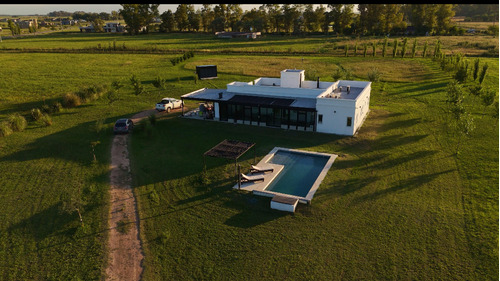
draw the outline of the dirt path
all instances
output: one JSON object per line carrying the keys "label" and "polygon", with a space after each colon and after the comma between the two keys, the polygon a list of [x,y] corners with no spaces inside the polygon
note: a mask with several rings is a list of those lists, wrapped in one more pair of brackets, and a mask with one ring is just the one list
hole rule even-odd
{"label": "dirt path", "polygon": [[[108,244],[109,254],[108,267],[106,270],[107,280],[140,280],[143,271],[142,262],[144,258],[141,241],[139,235],[139,218],[136,206],[136,202],[131,185],[132,179],[130,172],[130,166],[128,150],[128,135],[116,135],[113,140],[111,151],[110,196],[111,203],[109,219],[110,232],[109,233]],[[134,124],[154,113],[160,115],[166,113],[159,113],[152,109],[137,114],[132,117]],[[126,231],[120,232],[119,224],[125,224]]]}
{"label": "dirt path", "polygon": [[[139,218],[136,201],[132,189],[132,178],[130,172],[130,164],[128,150],[128,135],[115,135],[112,144],[111,152],[110,195],[110,209],[109,222],[110,230],[108,240],[108,245],[109,255],[108,266],[106,270],[107,280],[140,280],[143,270],[142,264],[144,257],[139,234]],[[142,119],[146,118],[152,114],[159,116],[167,114],[166,112],[158,112],[154,109],[150,109],[139,113],[131,117],[135,125]],[[124,223],[126,231],[119,232],[119,223]],[[182,109],[176,109],[171,112],[178,112]]]}

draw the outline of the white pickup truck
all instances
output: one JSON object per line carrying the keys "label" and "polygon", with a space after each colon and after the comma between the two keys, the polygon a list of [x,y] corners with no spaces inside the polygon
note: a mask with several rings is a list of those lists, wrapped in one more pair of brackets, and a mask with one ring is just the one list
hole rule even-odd
{"label": "white pickup truck", "polygon": [[172,98],[163,98],[160,102],[156,104],[156,110],[161,111],[165,111],[170,112],[171,109],[181,108],[183,106],[183,102],[180,100]]}

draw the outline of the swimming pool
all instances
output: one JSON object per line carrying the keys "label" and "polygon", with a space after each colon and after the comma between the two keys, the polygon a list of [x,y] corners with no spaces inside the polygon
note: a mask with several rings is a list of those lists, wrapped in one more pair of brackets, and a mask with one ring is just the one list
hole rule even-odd
{"label": "swimming pool", "polygon": [[322,170],[329,158],[328,156],[309,154],[282,150],[278,150],[268,162],[274,164],[279,164],[284,166],[283,170],[265,190],[302,197],[306,196]]}
{"label": "swimming pool", "polygon": [[338,155],[283,148],[279,147],[275,147],[272,151],[261,160],[257,165],[263,166],[267,164],[282,166],[282,170],[268,183],[264,187],[256,188],[253,192],[257,194],[271,197],[277,195],[283,195],[299,199],[300,203],[310,203],[315,193],[337,156]]}

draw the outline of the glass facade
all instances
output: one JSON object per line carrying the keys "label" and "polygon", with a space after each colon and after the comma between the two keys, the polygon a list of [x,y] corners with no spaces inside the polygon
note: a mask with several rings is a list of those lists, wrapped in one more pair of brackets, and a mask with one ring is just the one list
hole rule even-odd
{"label": "glass facade", "polygon": [[253,122],[254,124],[261,125],[265,124],[266,126],[275,127],[280,127],[290,129],[315,130],[316,111],[312,109],[308,110],[304,109],[296,109],[276,107],[257,106],[251,105],[245,105],[219,102],[219,107],[220,121],[230,121],[234,122],[241,121]]}

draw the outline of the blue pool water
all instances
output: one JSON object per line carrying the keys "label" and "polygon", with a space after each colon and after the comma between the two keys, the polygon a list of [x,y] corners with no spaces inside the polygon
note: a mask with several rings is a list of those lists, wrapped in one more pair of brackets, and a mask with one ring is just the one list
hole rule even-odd
{"label": "blue pool water", "polygon": [[329,157],[325,156],[288,151],[278,150],[267,163],[284,165],[283,170],[265,190],[270,191],[281,193],[303,197],[307,195],[309,191],[328,161]]}

